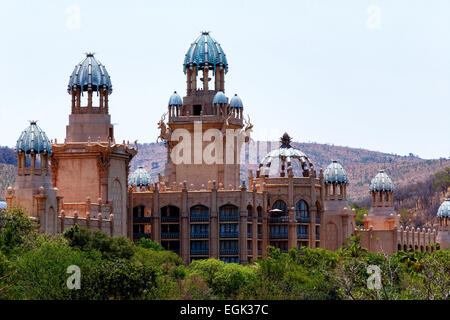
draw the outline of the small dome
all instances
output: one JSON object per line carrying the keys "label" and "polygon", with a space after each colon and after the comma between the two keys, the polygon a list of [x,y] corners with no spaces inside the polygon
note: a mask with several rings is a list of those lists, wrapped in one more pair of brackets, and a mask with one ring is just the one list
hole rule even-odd
{"label": "small dome", "polygon": [[370,186],[370,191],[394,191],[394,185],[392,181],[388,175],[383,171],[385,170],[380,170],[378,174],[372,179]]}
{"label": "small dome", "polygon": [[43,130],[37,125],[36,121],[30,121],[30,125],[24,130],[17,141],[16,146],[16,152],[19,153],[25,152],[27,154],[34,154],[43,153],[48,155],[52,155],[52,151],[51,144],[47,136]]}
{"label": "small dome", "polygon": [[300,163],[303,170],[309,169],[313,169],[313,164],[309,160],[306,154],[300,150],[293,147],[291,145],[292,138],[286,133],[280,138],[281,145],[278,149],[274,149],[266,155],[264,157],[260,163],[259,168],[264,167],[269,168],[274,161],[280,160],[290,165],[293,159],[297,159]]}
{"label": "small dome", "polygon": [[102,87],[108,91],[108,95],[112,93],[112,86],[111,82],[110,77],[104,66],[97,60],[95,58],[93,53],[87,53],[85,59],[76,66],[70,77],[68,88],[68,92],[72,94],[72,90],[77,88],[81,88],[82,92],[90,90],[97,91]]}
{"label": "small dome", "polygon": [[182,98],[178,95],[176,91],[174,91],[174,92],[171,96],[169,100],[168,106],[181,106],[183,105]]}
{"label": "small dome", "polygon": [[446,218],[450,217],[450,198],[446,198],[439,208],[437,213],[437,217],[439,218],[448,217]]}
{"label": "small dome", "polygon": [[213,101],[213,105],[220,104],[228,104],[228,100],[227,98],[222,91],[218,91],[215,95]]}
{"label": "small dome", "polygon": [[239,108],[243,108],[243,104],[241,99],[240,98],[236,93],[232,98],[230,102],[230,107]]}
{"label": "small dome", "polygon": [[346,172],[342,165],[335,160],[333,160],[331,164],[325,169],[324,174],[324,182],[327,184],[337,183],[338,184],[348,184],[348,177]]}
{"label": "small dome", "polygon": [[187,68],[194,65],[198,68],[208,66],[212,67],[213,73],[215,72],[217,66],[221,66],[225,68],[225,74],[228,70],[228,65],[225,53],[224,52],[219,43],[216,42],[209,34],[209,32],[202,32],[201,34],[191,45],[185,56],[183,67],[185,74]]}
{"label": "small dome", "polygon": [[150,176],[143,166],[139,166],[137,170],[133,173],[129,179],[129,185],[132,186],[135,184],[139,187],[142,186],[149,186],[151,182],[150,181]]}

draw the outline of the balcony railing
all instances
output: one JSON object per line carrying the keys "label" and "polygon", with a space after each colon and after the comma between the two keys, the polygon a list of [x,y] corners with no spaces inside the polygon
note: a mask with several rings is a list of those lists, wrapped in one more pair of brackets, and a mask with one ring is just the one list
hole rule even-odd
{"label": "balcony railing", "polygon": [[310,217],[303,217],[297,216],[296,218],[297,222],[302,223],[310,223],[311,221]]}
{"label": "balcony railing", "polygon": [[306,233],[298,233],[297,236],[298,239],[308,239],[309,237],[310,236]]}
{"label": "balcony railing", "polygon": [[208,222],[209,220],[209,216],[207,215],[203,215],[197,216],[199,215],[195,216],[197,215],[191,215],[190,220],[192,222]]}
{"label": "balcony railing", "polygon": [[247,254],[250,255],[254,254],[253,253],[253,250],[248,248],[247,250]]}
{"label": "balcony railing", "polygon": [[253,217],[252,216],[248,216],[247,219],[248,222],[252,222],[253,221]]}
{"label": "balcony railing", "polygon": [[286,232],[287,233],[270,232],[270,238],[275,239],[287,239],[288,237],[288,233]]}
{"label": "balcony railing", "polygon": [[316,240],[320,240],[320,235],[316,233]]}
{"label": "balcony railing", "polygon": [[191,248],[190,251],[191,255],[208,255],[209,253],[209,249],[205,248],[195,249]]}
{"label": "balcony railing", "polygon": [[237,215],[220,215],[220,221],[237,221],[239,220],[239,216]]}
{"label": "balcony railing", "polygon": [[262,222],[262,216],[258,216],[258,222]]}
{"label": "balcony railing", "polygon": [[151,217],[133,217],[133,223],[150,223],[151,221]]}
{"label": "balcony railing", "polygon": [[262,239],[262,233],[258,233],[258,239]]}
{"label": "balcony railing", "polygon": [[161,216],[161,221],[164,222],[179,222],[179,217],[177,216]]}
{"label": "balcony railing", "polygon": [[230,248],[224,249],[226,248],[221,248],[220,250],[220,254],[223,255],[237,255],[238,253],[238,248]]}
{"label": "balcony railing", "polygon": [[190,236],[192,240],[193,239],[198,239],[209,238],[209,233],[207,232],[191,232]]}
{"label": "balcony railing", "polygon": [[142,238],[151,239],[151,233],[133,233],[133,239],[138,239]]}
{"label": "balcony railing", "polygon": [[168,249],[171,251],[179,255],[180,251],[180,249]]}
{"label": "balcony railing", "polygon": [[179,238],[180,233],[178,232],[162,232],[161,234],[161,238],[164,239],[174,239]]}
{"label": "balcony railing", "polygon": [[285,215],[287,216],[275,216],[269,217],[269,222],[274,223],[289,222],[289,216]]}
{"label": "balcony railing", "polygon": [[258,249],[258,255],[262,255],[262,249]]}
{"label": "balcony railing", "polygon": [[316,224],[320,224],[320,217],[316,217]]}
{"label": "balcony railing", "polygon": [[220,237],[223,238],[237,238],[238,236],[238,232],[220,232]]}
{"label": "balcony railing", "polygon": [[247,232],[247,236],[248,238],[252,238],[252,232]]}

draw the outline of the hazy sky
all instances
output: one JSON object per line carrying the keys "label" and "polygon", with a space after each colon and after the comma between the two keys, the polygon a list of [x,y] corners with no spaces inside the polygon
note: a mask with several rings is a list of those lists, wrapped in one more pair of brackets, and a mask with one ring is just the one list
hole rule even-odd
{"label": "hazy sky", "polygon": [[168,98],[174,90],[185,95],[186,79],[182,71],[183,56],[201,30],[208,30],[223,48],[230,63],[225,85],[227,96],[239,94],[254,125],[256,138],[276,139],[286,130],[296,141],[327,143],[401,154],[413,153],[425,158],[450,157],[450,0],[338,1],[334,0],[286,1],[42,1],[0,1],[0,145],[13,146],[20,133],[28,124],[27,120],[36,119],[51,139],[63,140],[70,110],[70,97],[67,91],[67,83],[75,65],[83,59],[85,51],[95,51],[97,59],[105,65],[111,77],[114,91],[110,98],[110,111],[117,141],[137,139],[141,142],[155,142],[157,135],[156,123],[167,107]]}

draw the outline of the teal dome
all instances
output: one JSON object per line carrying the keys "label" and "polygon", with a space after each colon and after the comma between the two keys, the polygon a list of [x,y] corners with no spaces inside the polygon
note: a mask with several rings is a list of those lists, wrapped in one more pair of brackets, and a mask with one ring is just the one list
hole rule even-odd
{"label": "teal dome", "polygon": [[325,169],[324,174],[324,182],[327,184],[337,183],[338,184],[348,184],[348,177],[346,172],[340,163],[339,163],[335,160],[333,160],[331,164]]}
{"label": "teal dome", "polygon": [[27,154],[37,154],[44,153],[42,154],[52,155],[52,151],[51,144],[47,136],[43,130],[37,125],[36,121],[30,121],[30,125],[22,132],[16,144],[16,152],[19,153],[25,152]]}
{"label": "teal dome", "polygon": [[219,43],[210,36],[208,32],[202,32],[200,36],[192,43],[185,56],[183,67],[184,73],[186,73],[186,69],[192,66],[196,65],[198,69],[205,66],[209,66],[215,74],[216,67],[221,66],[225,68],[225,74],[228,70],[228,65],[225,53],[224,52]]}
{"label": "teal dome", "polygon": [[111,82],[110,77],[104,66],[97,60],[95,58],[93,53],[87,53],[86,58],[77,65],[73,71],[69,81],[68,88],[68,92],[70,93],[77,88],[81,88],[81,91],[89,91],[87,90],[99,91],[100,88],[104,88],[110,95],[112,92],[112,86]]}
{"label": "teal dome", "polygon": [[183,105],[182,98],[178,95],[176,91],[174,91],[174,92],[171,96],[169,100],[168,106],[181,106]]}
{"label": "teal dome", "polygon": [[450,198],[446,198],[439,208],[437,213],[437,217],[439,218],[443,218],[446,217],[446,218],[450,217]]}
{"label": "teal dome", "polygon": [[135,184],[139,187],[144,186],[149,186],[151,182],[150,181],[150,176],[143,166],[139,166],[137,170],[133,173],[129,179],[129,185],[132,186]]}
{"label": "teal dome", "polygon": [[391,179],[384,171],[385,170],[380,170],[378,174],[372,179],[370,186],[370,191],[394,191],[394,185]]}
{"label": "teal dome", "polygon": [[228,100],[227,98],[222,91],[218,91],[215,95],[213,99],[213,105],[220,104],[224,104],[224,105],[228,104]]}
{"label": "teal dome", "polygon": [[236,93],[232,98],[230,102],[230,107],[239,108],[243,108],[243,104],[241,99],[240,98]]}

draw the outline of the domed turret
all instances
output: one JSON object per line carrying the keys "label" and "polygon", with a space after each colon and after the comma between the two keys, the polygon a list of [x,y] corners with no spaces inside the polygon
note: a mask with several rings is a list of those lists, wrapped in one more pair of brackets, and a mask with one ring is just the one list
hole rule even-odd
{"label": "domed turret", "polygon": [[42,153],[46,155],[51,156],[52,152],[51,144],[47,136],[43,130],[37,125],[37,121],[30,121],[30,125],[24,130],[17,141],[16,146],[16,152],[20,154],[20,153],[31,154],[38,154]]}
{"label": "domed turret", "polygon": [[388,175],[383,171],[385,170],[380,170],[378,174],[372,179],[370,186],[370,191],[374,192],[379,191],[394,191],[394,185],[392,181]]}
{"label": "domed turret", "polygon": [[348,184],[348,177],[346,172],[342,165],[335,160],[333,160],[331,164],[325,169],[324,174],[324,180],[325,184],[331,184],[335,183],[340,184]]}
{"label": "domed turret", "polygon": [[227,98],[222,91],[218,91],[215,95],[213,101],[213,105],[221,104],[225,105],[228,104],[228,100]]}
{"label": "domed turret", "polygon": [[225,53],[224,52],[219,43],[210,36],[209,32],[202,32],[201,34],[191,45],[185,56],[184,64],[183,65],[185,74],[187,68],[194,65],[199,69],[205,66],[212,67],[213,72],[215,72],[217,66],[221,66],[225,68],[225,74],[228,70],[228,65]]}
{"label": "domed turret", "polygon": [[111,82],[110,77],[104,66],[97,60],[95,58],[93,53],[87,53],[86,58],[77,65],[73,71],[69,81],[68,88],[68,92],[71,93],[75,90],[80,89],[82,92],[85,91],[91,90],[99,92],[102,88],[110,94],[112,93],[112,86]]}
{"label": "domed turret", "polygon": [[235,108],[243,108],[243,104],[241,99],[240,98],[236,93],[232,98],[230,102],[230,107]]}
{"label": "domed turret", "polygon": [[150,185],[150,176],[143,166],[139,166],[135,172],[134,170],[134,172],[129,179],[129,185],[131,186],[136,185],[137,187],[148,186]]}
{"label": "domed turret", "polygon": [[[200,90],[205,91],[209,91],[209,81],[212,79],[208,77],[210,70],[215,78],[215,91],[225,91],[224,85],[225,79],[225,74],[228,70],[228,65],[225,53],[219,44],[210,36],[209,32],[202,32],[200,36],[191,44],[185,56],[183,67],[184,72],[187,76],[187,94],[189,95],[193,92]],[[204,76],[200,79],[203,83],[203,89],[197,89],[197,76],[200,69]]]}
{"label": "domed turret", "polygon": [[181,106],[183,105],[182,98],[178,95],[176,91],[174,91],[174,92],[171,96],[169,100],[168,106],[170,107],[173,106]]}
{"label": "domed turret", "polygon": [[440,206],[437,213],[437,217],[440,218],[449,218],[450,216],[450,198],[446,198],[442,204]]}

